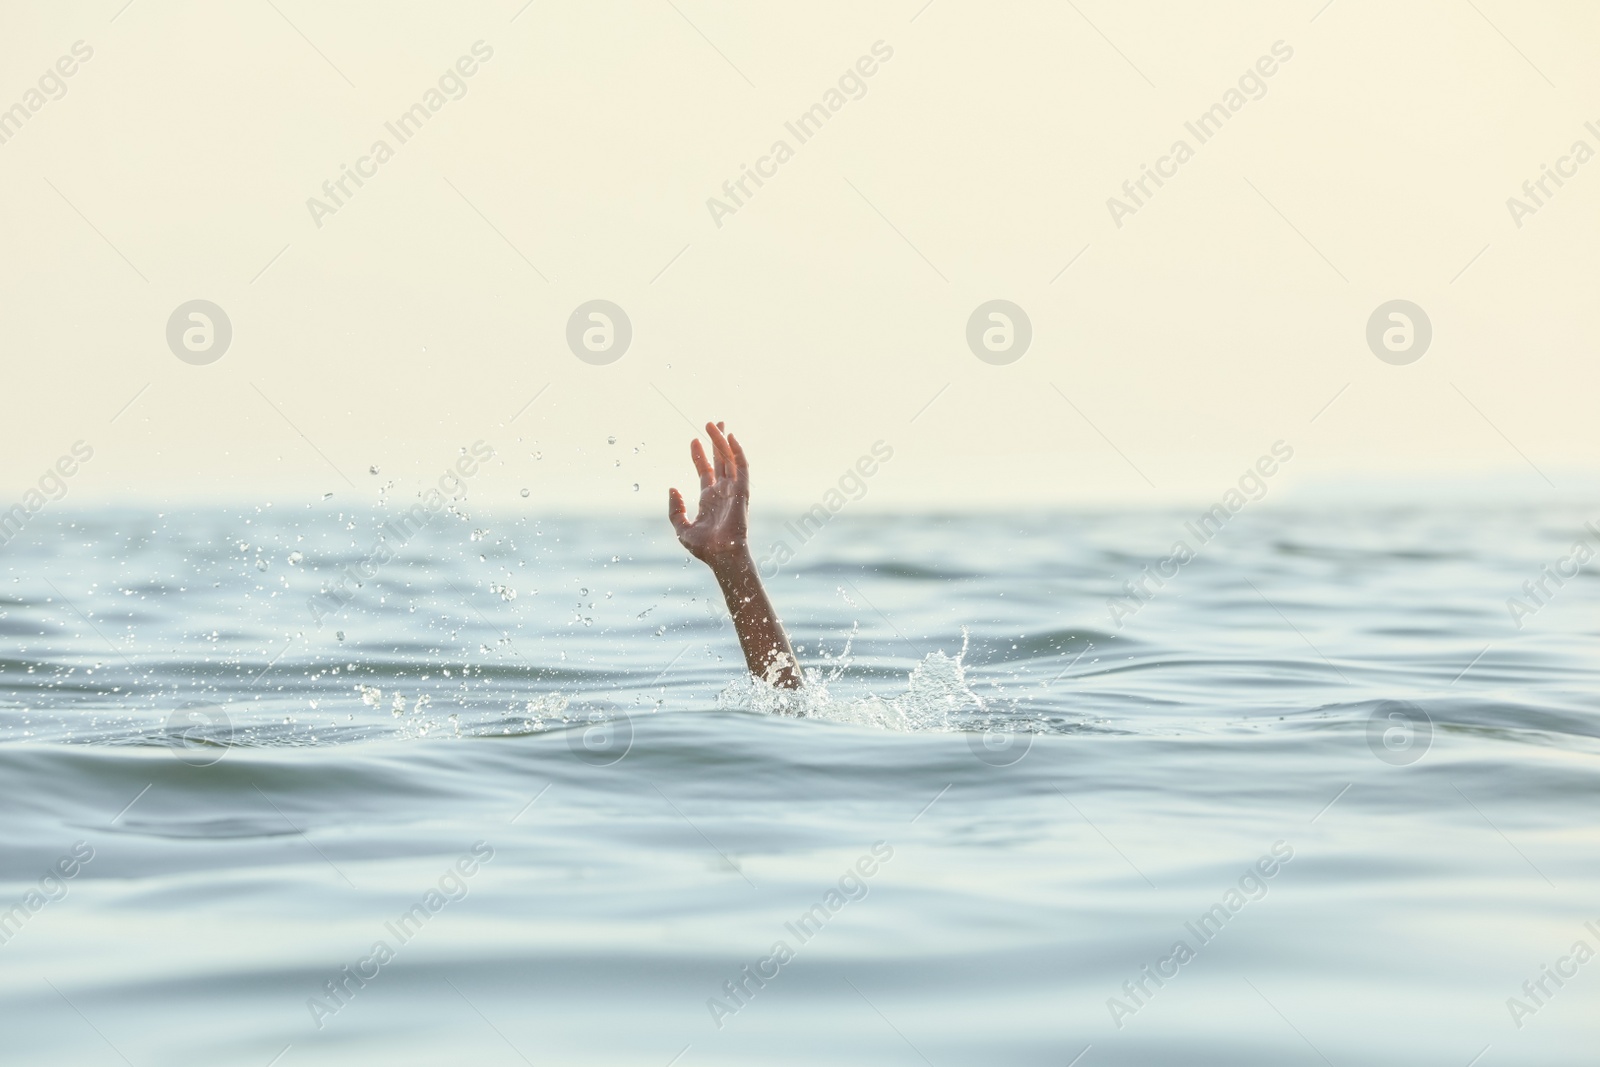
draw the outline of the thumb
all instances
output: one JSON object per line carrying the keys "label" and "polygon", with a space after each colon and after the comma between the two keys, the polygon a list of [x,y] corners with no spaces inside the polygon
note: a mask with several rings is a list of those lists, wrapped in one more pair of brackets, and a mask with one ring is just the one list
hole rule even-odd
{"label": "thumb", "polygon": [[677,534],[681,537],[688,529],[690,525],[686,517],[686,508],[684,500],[676,488],[670,488],[669,495],[668,518]]}

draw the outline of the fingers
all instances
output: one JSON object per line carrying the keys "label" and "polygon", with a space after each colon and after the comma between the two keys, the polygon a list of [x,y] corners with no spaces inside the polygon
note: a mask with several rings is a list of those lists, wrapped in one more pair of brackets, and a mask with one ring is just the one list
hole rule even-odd
{"label": "fingers", "polygon": [[749,466],[745,453],[737,439],[730,433],[727,438],[734,460],[735,479],[740,482],[748,481]]}
{"label": "fingers", "polygon": [[707,460],[704,449],[698,438],[691,442],[690,448],[691,458],[699,476],[700,486],[703,491],[715,483],[712,466]]}
{"label": "fingers", "polygon": [[677,489],[673,488],[669,490],[669,498],[668,517],[676,533],[681,537],[690,525],[686,517],[686,508],[684,500]]}
{"label": "fingers", "polygon": [[706,430],[713,443],[716,461],[716,475],[719,479],[726,478],[733,479],[735,472],[735,463],[734,456],[723,432],[721,423],[714,424],[707,422]]}

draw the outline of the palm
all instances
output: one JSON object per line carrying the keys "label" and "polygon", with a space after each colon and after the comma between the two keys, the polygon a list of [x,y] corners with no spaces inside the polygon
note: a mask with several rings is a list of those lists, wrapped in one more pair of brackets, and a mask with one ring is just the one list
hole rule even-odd
{"label": "palm", "polygon": [[709,461],[699,440],[692,441],[690,453],[700,479],[701,490],[695,520],[687,520],[684,501],[676,488],[669,491],[669,517],[682,545],[698,558],[708,562],[717,557],[744,551],[747,542],[748,464],[739,443],[730,435],[723,435],[722,424],[707,424],[706,428],[712,442],[713,460]]}

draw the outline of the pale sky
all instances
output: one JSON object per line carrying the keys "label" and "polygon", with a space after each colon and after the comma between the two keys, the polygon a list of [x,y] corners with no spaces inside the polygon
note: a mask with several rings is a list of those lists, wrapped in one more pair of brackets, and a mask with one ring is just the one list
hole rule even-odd
{"label": "pale sky", "polygon": [[[0,46],[0,235],[7,414],[0,422],[0,510],[82,439],[95,453],[67,482],[72,502],[372,500],[429,484],[475,440],[500,452],[471,488],[483,501],[539,511],[661,511],[666,485],[690,486],[686,420],[727,419],[754,459],[757,506],[807,506],[880,440],[894,452],[869,480],[863,510],[1215,500],[1280,439],[1295,449],[1272,487],[1489,485],[1534,497],[1576,493],[1596,475],[1595,237],[1600,161],[1570,158],[1577,140],[1600,152],[1600,8],[1574,2],[1046,3],[810,3],[785,7],[699,0],[437,4],[103,0],[77,5],[8,3]],[[1415,362],[1394,366],[1367,347],[1367,319],[1390,300],[1410,300],[1431,320],[1432,344]],[[1033,339],[1022,357],[997,366],[968,348],[968,318],[988,300],[1007,300],[1027,313]],[[602,366],[568,349],[568,318],[589,300],[613,301],[632,322],[628,350]],[[192,299],[220,306],[233,333],[221,358],[197,366],[168,348],[167,320]],[[1183,139],[1193,154],[1118,221],[1107,204]],[[706,203],[782,141],[790,152],[717,219]],[[1569,173],[1518,220],[1506,204],[1549,166]],[[1244,78],[1226,122],[1203,144],[1187,128]],[[317,218],[307,201],[358,163],[369,174]],[[819,103],[829,116],[803,144],[787,126]],[[387,126],[419,103],[429,118],[403,142]],[[393,156],[361,164],[381,139]]]}

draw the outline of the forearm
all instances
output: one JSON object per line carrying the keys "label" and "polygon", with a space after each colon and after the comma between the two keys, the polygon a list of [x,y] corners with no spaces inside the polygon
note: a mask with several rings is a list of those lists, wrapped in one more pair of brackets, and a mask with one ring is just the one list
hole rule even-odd
{"label": "forearm", "polygon": [[712,564],[712,569],[722,591],[731,616],[750,672],[778,688],[799,688],[802,684],[801,673],[787,636],[762,584],[754,561],[747,550],[725,561]]}

